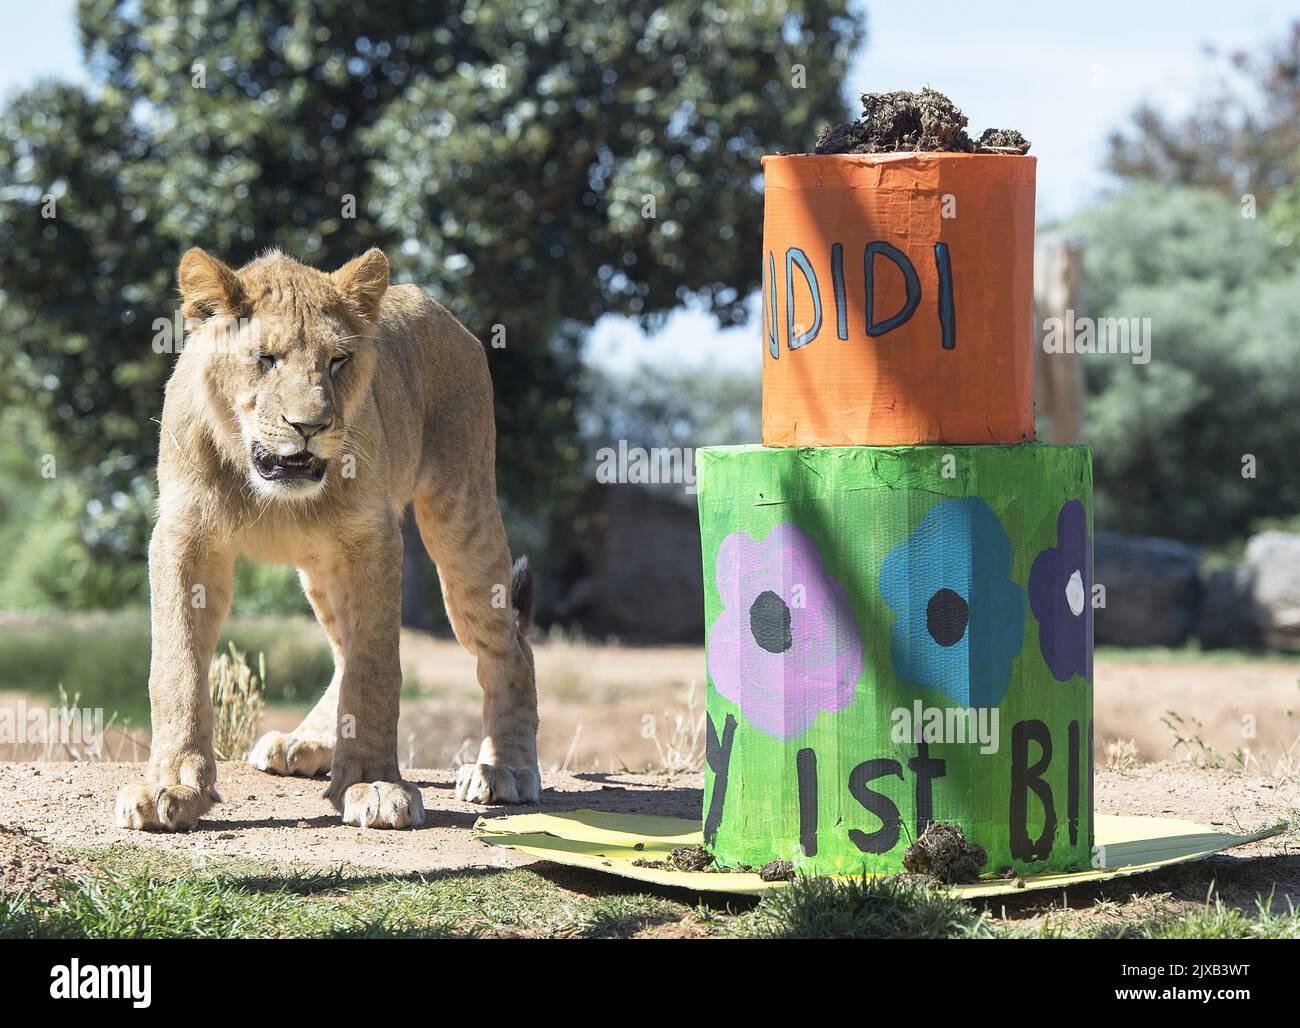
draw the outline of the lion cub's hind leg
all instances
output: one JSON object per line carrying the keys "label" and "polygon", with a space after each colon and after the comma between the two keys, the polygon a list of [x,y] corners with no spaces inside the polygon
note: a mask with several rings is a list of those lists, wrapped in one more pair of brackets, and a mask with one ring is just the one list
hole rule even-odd
{"label": "lion cub's hind leg", "polygon": [[483,692],[483,738],[476,762],[460,766],[454,792],[458,800],[487,804],[533,803],[539,801],[541,784],[536,746],[538,719],[533,655],[525,636],[531,620],[532,582],[526,561],[520,561],[512,570],[509,551],[494,493],[486,487],[479,493],[452,499],[430,493],[416,499],[415,512],[423,541],[438,568],[447,612],[458,641],[477,658],[477,676]]}
{"label": "lion cub's hind leg", "polygon": [[319,701],[299,726],[289,733],[274,731],[264,734],[250,750],[247,760],[254,768],[271,774],[310,777],[323,776],[329,771],[334,756],[338,694],[341,674],[336,671],[334,679]]}
{"label": "lion cub's hind leg", "polygon": [[305,592],[328,639],[335,666],[333,678],[327,690],[297,728],[289,733],[273,731],[261,736],[246,758],[253,767],[272,774],[314,777],[328,774],[333,759],[336,739],[338,700],[344,665],[344,652],[340,637],[337,619],[324,588],[319,584],[313,585],[311,577],[305,570],[299,574]]}

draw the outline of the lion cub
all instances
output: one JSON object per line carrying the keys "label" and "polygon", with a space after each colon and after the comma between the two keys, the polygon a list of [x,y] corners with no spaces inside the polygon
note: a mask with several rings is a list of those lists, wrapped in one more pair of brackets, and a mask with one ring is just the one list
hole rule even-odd
{"label": "lion cub", "polygon": [[183,311],[191,331],[166,388],[159,455],[159,516],[150,545],[152,648],[150,678],[153,742],[145,783],[123,786],[116,803],[117,824],[132,829],[187,830],[218,800],[207,668],[232,599],[236,555],[295,566],[333,652],[336,670],[326,693],[294,732],[264,735],[248,757],[253,766],[275,774],[331,775],[326,794],[352,826],[417,827],[425,818],[419,791],[403,780],[398,770],[399,642],[403,509],[412,503],[422,539],[439,571],[445,604],[458,640],[476,659],[483,698],[484,735],[477,761],[459,768],[456,798],[481,803],[536,802],[541,788],[536,752],[537,707],[532,653],[525,636],[531,614],[531,579],[522,559],[513,569],[496,497],[493,392],[481,344],[444,308],[415,285],[389,286],[389,264],[375,248],[330,274],[271,251],[236,271],[197,248],[189,250],[178,268]]}

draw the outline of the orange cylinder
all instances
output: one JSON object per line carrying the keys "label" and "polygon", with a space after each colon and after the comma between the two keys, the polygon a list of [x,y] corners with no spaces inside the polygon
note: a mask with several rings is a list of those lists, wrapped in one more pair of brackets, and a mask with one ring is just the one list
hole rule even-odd
{"label": "orange cylinder", "polygon": [[1032,305],[1035,157],[929,152],[869,155],[789,155],[764,157],[765,205],[763,261],[763,444],[773,446],[1019,443],[1033,438]]}

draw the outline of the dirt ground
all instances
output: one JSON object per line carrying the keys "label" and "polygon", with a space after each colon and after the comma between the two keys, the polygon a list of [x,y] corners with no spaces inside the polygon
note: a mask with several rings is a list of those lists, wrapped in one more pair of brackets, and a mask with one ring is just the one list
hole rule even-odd
{"label": "dirt ground", "polygon": [[1023,929],[1045,931],[1128,924],[1136,920],[1166,918],[1190,912],[1204,904],[1212,889],[1222,903],[1254,915],[1258,898],[1271,899],[1271,908],[1279,913],[1300,905],[1300,843],[1294,829],[1300,816],[1300,781],[1256,776],[1221,768],[1199,767],[1183,762],[1165,761],[1124,770],[1098,769],[1095,782],[1095,808],[1098,813],[1178,817],[1230,832],[1245,833],[1286,820],[1292,827],[1290,831],[1216,856],[1098,885],[1076,886],[1055,894],[989,901],[985,909],[993,921],[1014,921]]}
{"label": "dirt ground", "polygon": [[[59,851],[75,847],[106,847],[120,843],[173,852],[200,867],[234,858],[268,860],[293,869],[402,873],[533,866],[565,895],[602,896],[648,894],[695,903],[701,899],[682,890],[649,886],[579,869],[561,867],[474,841],[471,829],[475,821],[538,808],[482,808],[454,800],[450,772],[414,770],[407,775],[419,785],[429,818],[422,829],[400,833],[344,827],[320,793],[323,782],[271,777],[236,763],[221,766],[220,784],[225,800],[193,833],[177,835],[126,832],[113,824],[112,806],[117,787],[141,773],[139,763],[0,763],[0,830],[0,890],[11,892],[34,886],[46,897],[56,877],[92,873],[82,862]],[[977,908],[989,922],[1029,936],[1130,930],[1135,923],[1196,914],[1210,897],[1254,917],[1261,896],[1279,915],[1300,907],[1300,843],[1293,831],[1204,860],[1108,882],[985,900]],[[1122,770],[1098,769],[1095,794],[1098,812],[1182,817],[1231,831],[1245,831],[1300,817],[1300,784],[1224,770],[1165,761]],[[556,772],[543,775],[542,809],[556,811],[585,808],[699,818],[702,774],[650,775]],[[753,901],[713,895],[702,901],[718,910],[745,910]]]}
{"label": "dirt ground", "polygon": [[[420,788],[428,817],[423,829],[402,832],[364,831],[342,825],[322,794],[323,781],[271,776],[239,763],[221,764],[218,786],[224,799],[192,834],[134,833],[114,826],[113,799],[119,786],[140,776],[139,763],[0,763],[0,825],[35,836],[57,847],[95,847],[127,842],[174,851],[191,857],[243,857],[287,861],[313,867],[349,865],[393,872],[525,864],[531,859],[475,842],[470,829],[479,817],[498,817],[539,807],[483,807],[454,800],[451,772],[415,769],[406,774]],[[1230,831],[1246,831],[1300,815],[1300,784],[1166,761],[1122,771],[1099,769],[1094,792],[1099,813],[1176,816]],[[701,773],[659,774],[545,773],[541,809],[555,811],[582,809],[653,814],[698,819],[703,801]],[[1280,836],[1234,851],[1234,855],[1292,855],[1296,844]],[[1300,901],[1300,860],[1294,860],[1284,892]]]}
{"label": "dirt ground", "polygon": [[[425,827],[411,832],[363,831],[345,826],[322,795],[324,781],[272,776],[238,763],[221,764],[218,785],[223,800],[191,834],[138,833],[115,827],[112,801],[120,784],[139,779],[143,765],[123,763],[0,763],[0,825],[36,836],[56,847],[96,847],[128,842],[176,851],[191,858],[240,857],[287,861],[313,867],[332,867],[342,864],[394,872],[524,864],[528,858],[476,842],[470,830],[479,816],[501,816],[537,807],[484,807],[454,800],[452,772],[410,769],[405,776],[421,789],[427,815]],[[544,775],[543,810],[593,809],[619,812],[641,812],[698,818],[702,803],[701,774],[673,776],[615,775],[590,773]]]}
{"label": "dirt ground", "polygon": [[[323,782],[267,776],[238,763],[223,765],[219,787],[226,800],[190,835],[152,835],[124,832],[113,825],[113,798],[119,785],[138,776],[149,744],[142,732],[106,740],[105,753],[116,761],[49,762],[50,751],[22,753],[0,746],[0,758],[25,757],[26,761],[0,764],[0,827],[0,869],[0,889],[19,888],[82,868],[57,853],[61,847],[97,847],[126,842],[174,851],[194,861],[257,857],[317,868],[349,866],[392,872],[524,865],[529,859],[473,841],[474,821],[532,808],[483,808],[454,801],[450,769],[476,748],[480,730],[480,697],[471,658],[453,642],[413,633],[403,636],[402,659],[408,682],[399,729],[406,775],[421,787],[429,823],[415,832],[361,831],[343,826],[321,794]],[[1096,662],[1097,811],[1107,813],[1175,816],[1240,832],[1297,816],[1300,798],[1300,725],[1296,717],[1300,668],[1296,662],[1121,658],[1109,655]],[[589,808],[698,818],[701,806],[703,650],[695,647],[629,648],[550,640],[536,646],[542,726],[539,740],[544,776],[543,810]],[[999,901],[986,912],[1034,930],[1072,923],[1164,916],[1202,904],[1215,883],[1227,901],[1252,910],[1256,895],[1272,893],[1275,908],[1300,899],[1300,855],[1293,833],[1205,861],[1109,884]],[[1197,766],[1181,758],[1230,754],[1242,746],[1252,751],[1245,770]],[[1171,748],[1170,710],[1202,738],[1194,747]],[[1106,767],[1106,741],[1133,739],[1133,759],[1123,767]],[[263,728],[292,729],[301,711],[272,708],[264,717]],[[623,884],[592,881],[586,887],[618,890]],[[42,840],[57,850],[49,853],[17,831]],[[5,695],[0,703],[12,708],[22,697]],[[572,873],[573,883],[595,876]]]}
{"label": "dirt ground", "polygon": [[57,880],[75,876],[87,876],[95,873],[89,866],[24,833],[0,827],[0,894],[17,895],[29,891],[46,900],[53,899]]}
{"label": "dirt ground", "polygon": [[[1241,748],[1251,751],[1250,770],[1279,771],[1300,774],[1300,661],[1220,663],[1205,661],[1156,661],[1107,658],[1096,660],[1094,682],[1095,737],[1100,748],[1108,739],[1133,738],[1140,756],[1151,761],[1187,756],[1188,748],[1172,751],[1173,734],[1163,722],[1171,711],[1182,717],[1191,730],[1200,721],[1199,733],[1206,744],[1226,756]],[[1194,747],[1193,755],[1204,756],[1206,751]]]}

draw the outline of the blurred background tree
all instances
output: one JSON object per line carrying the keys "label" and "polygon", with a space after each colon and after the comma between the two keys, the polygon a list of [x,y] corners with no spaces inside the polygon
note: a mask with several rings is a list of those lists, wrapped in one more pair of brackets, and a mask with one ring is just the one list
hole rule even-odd
{"label": "blurred background tree", "polygon": [[[756,188],[760,155],[813,139],[821,123],[846,118],[840,85],[863,33],[862,14],[839,0],[751,0],[725,3],[624,1],[615,16],[585,0],[411,4],[402,0],[316,0],[282,4],[224,0],[81,0],[78,17],[89,87],[47,81],[10,98],[0,127],[0,397],[28,414],[13,426],[31,463],[5,471],[4,493],[29,487],[40,454],[55,456],[60,488],[40,490],[45,519],[75,514],[75,530],[54,540],[26,537],[15,544],[99,567],[125,599],[143,599],[143,579],[112,574],[141,560],[147,535],[161,391],[172,357],[153,352],[154,323],[175,309],[174,269],[182,251],[198,244],[236,265],[274,245],[317,267],[334,268],[371,244],[386,248],[398,280],[413,280],[434,292],[486,343],[497,390],[500,486],[513,532],[527,544],[582,481],[577,429],[584,331],[602,314],[624,314],[653,326],[689,298],[727,324],[743,321],[757,280],[762,198]],[[34,566],[14,588],[26,604],[97,605],[111,600],[72,579],[47,589],[45,572]]]}
{"label": "blurred background tree", "polygon": [[584,377],[584,393],[587,399],[579,426],[584,452],[591,461],[586,470],[594,471],[594,453],[614,441],[625,440],[630,447],[683,449],[709,445],[727,445],[757,442],[761,437],[760,378],[757,367],[752,375],[716,370],[662,369],[644,365],[635,371],[617,374],[590,367]]}
{"label": "blurred background tree", "polygon": [[[183,249],[198,243],[237,263],[274,244],[320,267],[336,266],[370,244],[388,250],[398,278],[429,287],[487,343],[497,389],[501,494],[516,547],[536,549],[589,477],[593,450],[614,440],[667,447],[758,437],[753,376],[648,368],[621,376],[583,365],[583,340],[603,314],[632,316],[651,328],[688,303],[728,325],[744,320],[756,282],[761,221],[758,157],[811,140],[821,123],[848,116],[840,97],[853,51],[863,41],[863,15],[846,2],[622,3],[617,21],[579,0],[418,6],[394,2],[274,4],[82,1],[80,13],[88,86],[45,81],[9,99],[0,123],[0,546],[13,555],[0,580],[0,607],[92,608],[145,598],[140,566],[151,514],[157,410],[172,357],[153,352],[154,321],[174,311],[174,267]],[[1087,438],[1096,450],[1098,521],[1106,527],[1220,545],[1300,506],[1300,480],[1288,472],[1300,435],[1286,392],[1300,370],[1300,26],[1257,53],[1224,55],[1224,78],[1178,119],[1144,106],[1111,141],[1108,164],[1120,188],[1066,224],[1087,237],[1087,314],[1154,319],[1153,361],[1138,368],[1109,355],[1088,358]],[[254,612],[302,602],[290,575],[245,566],[237,609]],[[1244,455],[1256,456],[1258,478],[1240,477]],[[54,481],[41,476],[46,454],[59,470]]]}
{"label": "blurred background tree", "polygon": [[1294,189],[1300,167],[1300,22],[1294,22],[1286,36],[1257,53],[1238,51],[1222,55],[1226,70],[1222,80],[1208,84],[1190,114],[1171,118],[1148,104],[1135,110],[1129,130],[1112,134],[1106,165],[1123,180],[1144,180],[1172,186],[1200,186],[1236,199],[1248,193],[1264,206],[1281,190]]}
{"label": "blurred background tree", "polygon": [[[1223,80],[1209,83],[1190,114],[1173,119],[1146,105],[1134,112],[1131,126],[1111,137],[1107,165],[1123,188],[1069,220],[1066,227],[1092,241],[1086,250],[1084,295],[1091,317],[1152,318],[1152,358],[1146,366],[1131,366],[1125,357],[1096,355],[1087,358],[1087,440],[1094,449],[1098,523],[1108,528],[1214,545],[1227,543],[1274,519],[1294,517],[1300,506],[1300,478],[1294,471],[1300,428],[1295,416],[1294,385],[1300,378],[1300,21],[1278,41],[1256,53],[1227,53]],[[1243,477],[1243,458],[1255,457],[1256,478]]]}
{"label": "blurred background tree", "polygon": [[[1091,355],[1085,361],[1088,390],[1086,439],[1094,449],[1097,523],[1110,530],[1170,537],[1197,543],[1220,543],[1247,534],[1258,519],[1295,514],[1300,508],[1300,476],[1293,471],[1300,449],[1300,425],[1295,416],[1295,383],[1300,380],[1300,275],[1263,219],[1243,219],[1239,203],[1205,190],[1138,183],[1069,221],[1070,230],[1094,241],[1085,254],[1087,313],[1096,318],[1150,317],[1152,324],[1150,363],[1135,366],[1123,355]],[[1243,456],[1255,456],[1256,478],[1243,477]]]}

